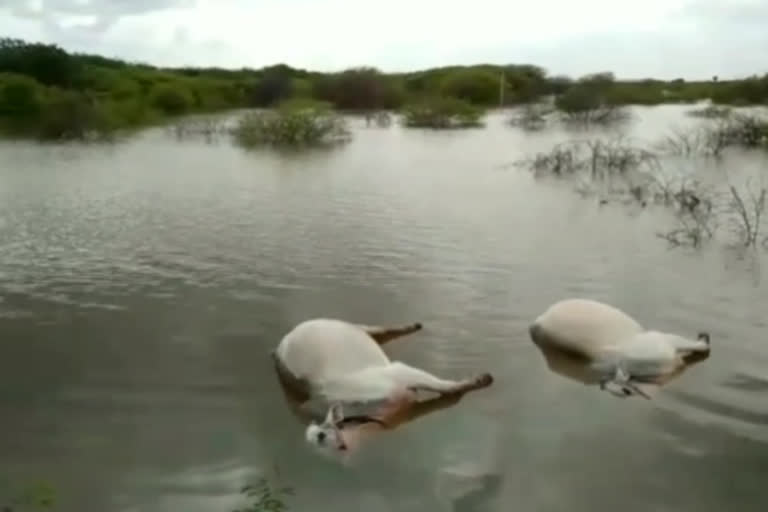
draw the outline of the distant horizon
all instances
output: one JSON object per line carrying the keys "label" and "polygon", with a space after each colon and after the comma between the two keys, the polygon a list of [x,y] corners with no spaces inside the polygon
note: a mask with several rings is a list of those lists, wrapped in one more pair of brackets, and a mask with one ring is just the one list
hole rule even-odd
{"label": "distant horizon", "polygon": [[20,40],[33,44],[37,43],[55,45],[71,54],[98,56],[109,59],[123,61],[130,65],[141,65],[153,67],[159,69],[220,69],[230,71],[250,70],[257,71],[266,68],[284,65],[297,70],[327,74],[339,73],[354,68],[374,68],[384,74],[408,74],[442,68],[492,66],[496,67],[532,65],[544,69],[548,78],[566,76],[572,79],[577,79],[594,73],[613,72],[616,81],[639,81],[649,79],[664,81],[670,81],[681,78],[688,82],[703,82],[712,80],[714,76],[718,76],[718,81],[726,81],[741,80],[754,76],[760,77],[768,74],[768,70],[737,76],[727,76],[715,73],[705,77],[695,78],[679,76],[672,78],[664,78],[656,76],[620,76],[610,69],[598,69],[577,75],[571,75],[555,72],[538,63],[526,61],[498,63],[486,61],[480,61],[469,63],[445,63],[398,70],[386,69],[371,63],[356,64],[336,69],[321,69],[295,65],[286,61],[279,61],[258,65],[233,65],[190,63],[159,64],[146,60],[135,59],[125,56],[113,55],[93,49],[83,50],[68,48],[60,42],[47,40],[34,40],[22,37],[10,35],[2,35],[1,37]]}
{"label": "distant horizon", "polygon": [[244,0],[165,0],[126,2],[119,0],[0,0],[3,36],[57,45],[72,53],[86,53],[164,68],[191,68],[256,69],[279,64],[326,74],[362,66],[374,67],[387,74],[408,73],[448,66],[531,64],[544,68],[549,76],[577,77],[604,71],[612,71],[618,80],[641,80],[646,79],[699,81],[740,79],[768,73],[762,49],[768,47],[768,2],[757,0],[734,0],[727,5],[717,0],[650,0],[641,4],[618,3],[611,0],[584,0],[578,4],[562,0],[539,0],[521,9],[502,0],[474,0],[471,11],[459,5],[429,0],[418,2],[392,0],[387,5],[361,0],[353,4],[339,0],[261,0],[258,4]]}

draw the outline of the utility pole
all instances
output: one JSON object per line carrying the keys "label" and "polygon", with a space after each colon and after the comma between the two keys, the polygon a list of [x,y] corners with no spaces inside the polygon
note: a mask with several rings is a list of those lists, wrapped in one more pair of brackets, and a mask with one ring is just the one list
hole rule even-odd
{"label": "utility pole", "polygon": [[502,70],[500,74],[499,95],[499,107],[503,109],[504,103],[504,89],[505,77],[504,70]]}

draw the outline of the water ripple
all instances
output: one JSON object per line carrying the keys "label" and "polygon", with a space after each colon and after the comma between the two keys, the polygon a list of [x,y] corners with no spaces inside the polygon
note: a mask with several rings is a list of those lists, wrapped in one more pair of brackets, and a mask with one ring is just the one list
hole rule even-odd
{"label": "water ripple", "polygon": [[[684,478],[694,463],[719,475],[717,455],[693,443],[679,449],[679,460],[658,440],[666,431],[652,421],[652,410],[674,411],[681,432],[709,424],[724,447],[733,435],[759,439],[766,422],[768,347],[764,344],[766,287],[755,283],[754,267],[767,261],[763,254],[742,268],[732,256],[715,251],[670,251],[656,238],[653,214],[640,211],[635,219],[577,198],[565,190],[536,183],[519,171],[496,169],[534,147],[545,149],[554,136],[510,134],[498,118],[487,130],[442,135],[392,129],[367,131],[345,149],[304,159],[218,146],[170,143],[155,131],[105,152],[95,149],[43,151],[32,145],[2,146],[3,161],[15,163],[0,170],[0,408],[10,433],[0,445],[5,465],[23,467],[31,458],[69,480],[85,474],[82,486],[123,497],[122,483],[148,473],[181,489],[190,486],[172,479],[192,467],[217,467],[240,457],[281,457],[307,489],[323,474],[328,489],[347,489],[300,451],[300,432],[283,408],[269,366],[269,351],[291,325],[310,316],[333,315],[368,323],[424,322],[425,330],[386,347],[393,356],[443,375],[469,375],[488,368],[499,383],[481,398],[463,401],[461,419],[494,422],[504,434],[497,456],[523,461],[564,493],[573,484],[566,465],[587,469],[602,482],[636,497],[635,482],[617,462],[614,471],[588,462],[598,450],[615,452],[617,460],[640,456],[637,473],[662,475],[675,492],[692,484]],[[684,374],[653,404],[606,400],[602,394],[549,373],[527,336],[528,323],[551,303],[566,296],[586,296],[616,303],[650,327],[691,334],[705,328],[713,333],[712,359]],[[422,493],[442,455],[436,434],[470,453],[491,448],[492,438],[474,435],[472,428],[450,421],[408,431],[396,440],[424,466],[403,468],[395,459],[377,459],[378,467],[390,467],[390,492]],[[236,436],[240,445],[223,449],[207,442],[223,431]],[[373,470],[356,474],[372,493],[383,483]],[[713,503],[728,504],[708,481],[698,480]],[[571,488],[573,500],[597,498],[582,488]]]}

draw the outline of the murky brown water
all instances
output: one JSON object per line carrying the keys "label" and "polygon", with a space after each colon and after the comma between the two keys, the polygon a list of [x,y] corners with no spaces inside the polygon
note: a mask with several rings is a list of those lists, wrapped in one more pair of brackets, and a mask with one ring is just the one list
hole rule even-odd
{"label": "murky brown water", "polygon": [[[661,214],[582,199],[567,188],[533,182],[528,173],[505,164],[564,138],[563,132],[524,133],[491,116],[485,130],[439,133],[360,127],[349,147],[294,157],[235,149],[226,143],[176,142],[157,129],[115,147],[2,144],[0,150],[0,474],[15,483],[43,479],[57,487],[62,511],[228,511],[241,502],[237,489],[277,463],[283,482],[296,488],[293,510],[362,510],[679,511],[765,510],[768,505],[768,286],[760,268],[768,263],[765,252],[746,255],[716,246],[705,250],[669,249],[657,236]],[[388,346],[392,356],[448,377],[492,371],[497,383],[450,408],[408,425],[368,445],[355,465],[342,468],[306,449],[301,427],[286,408],[270,365],[269,352],[294,323],[313,316],[335,316],[366,323],[424,322],[426,330]],[[528,322],[553,301],[578,294],[618,304],[647,325],[689,334],[705,328],[713,335],[713,356],[669,385],[655,401],[619,400],[549,372],[527,335]],[[630,134],[647,138],[684,119],[678,107],[643,109]],[[491,474],[487,495],[451,504],[467,483],[459,472]],[[759,168],[767,163],[755,156],[735,155],[720,165]]]}

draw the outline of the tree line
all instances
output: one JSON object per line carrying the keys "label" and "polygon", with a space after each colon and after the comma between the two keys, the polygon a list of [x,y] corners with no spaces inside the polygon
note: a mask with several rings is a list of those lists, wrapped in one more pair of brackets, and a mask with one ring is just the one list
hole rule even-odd
{"label": "tree line", "polygon": [[414,103],[432,99],[447,99],[481,108],[533,103],[545,97],[555,96],[557,108],[567,111],[595,108],[603,105],[654,104],[710,99],[719,104],[740,105],[768,103],[768,74],[739,80],[669,81],[650,79],[635,81],[617,80],[611,72],[594,73],[583,77],[550,76],[545,69],[532,64],[500,65],[449,66],[404,73],[384,73],[373,67],[360,67],[332,73],[323,73],[279,64],[256,69],[189,68],[165,68],[95,55],[69,52],[56,45],[5,38],[0,40],[0,129],[7,133],[32,134],[42,137],[78,137],[89,131],[102,132],[140,126],[183,114],[235,108],[272,107],[286,100],[307,99],[323,101],[342,111],[368,111],[400,109]]}

